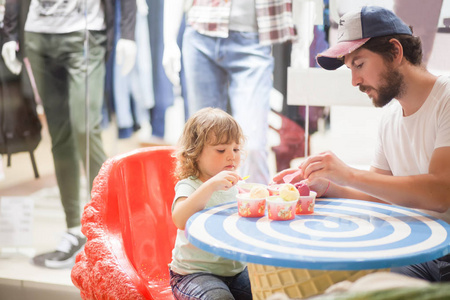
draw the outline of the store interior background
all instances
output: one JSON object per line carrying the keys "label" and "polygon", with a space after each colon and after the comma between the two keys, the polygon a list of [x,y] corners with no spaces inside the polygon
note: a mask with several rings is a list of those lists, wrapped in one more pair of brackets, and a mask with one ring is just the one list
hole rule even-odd
{"label": "store interior background", "polygon": [[[71,282],[69,269],[55,270],[40,268],[32,265],[29,261],[31,257],[42,252],[51,251],[57,243],[61,232],[65,230],[64,216],[60,202],[54,174],[50,140],[44,116],[41,111],[40,116],[42,123],[42,140],[34,152],[40,177],[35,179],[28,152],[12,155],[11,167],[7,166],[6,155],[1,159],[0,170],[0,209],[0,300],[29,299],[80,299],[79,292]],[[310,136],[310,154],[316,154],[326,150],[332,150],[347,163],[362,168],[367,168],[371,159],[378,120],[381,110],[367,106],[334,106],[330,108],[330,122],[319,120],[318,131]],[[31,199],[32,207],[31,239],[18,246],[2,246],[1,216],[5,199]],[[450,18],[450,0],[444,0],[432,53],[428,65],[429,70],[436,75],[450,75],[450,60],[448,49],[450,49],[450,27],[444,25],[444,18]],[[151,128],[148,124],[127,139],[118,139],[117,128],[112,121],[104,130],[103,137],[106,152],[110,157],[122,153],[151,145],[147,139],[151,134]],[[165,117],[165,132],[164,139],[167,144],[175,145],[184,124],[184,102],[179,89],[174,88],[174,104],[167,109]],[[278,133],[270,129],[267,148],[269,152],[269,164],[272,175],[276,173],[276,159],[271,147],[279,145],[280,141]],[[339,1],[342,7],[359,4],[374,4],[392,7],[393,1]],[[271,105],[274,110],[281,111],[283,106],[283,95],[273,89]],[[276,128],[280,126],[281,119],[275,114],[270,114],[270,123]],[[84,178],[82,184],[86,202],[89,197]],[[303,158],[297,158],[291,161],[291,166],[297,166]],[[335,32],[330,31],[330,40]]]}

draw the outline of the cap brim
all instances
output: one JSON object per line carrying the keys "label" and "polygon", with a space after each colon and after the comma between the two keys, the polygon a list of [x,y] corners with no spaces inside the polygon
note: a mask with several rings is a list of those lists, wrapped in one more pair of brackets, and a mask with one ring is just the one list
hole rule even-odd
{"label": "cap brim", "polygon": [[363,39],[348,41],[340,42],[321,53],[316,56],[317,63],[323,68],[329,70],[334,70],[338,68],[344,64],[343,57],[351,53],[360,47],[371,38],[365,38]]}

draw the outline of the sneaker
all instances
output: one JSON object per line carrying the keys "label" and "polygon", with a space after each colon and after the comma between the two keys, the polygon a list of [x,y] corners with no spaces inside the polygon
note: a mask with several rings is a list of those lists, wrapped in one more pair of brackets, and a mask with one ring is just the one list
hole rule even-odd
{"label": "sneaker", "polygon": [[77,236],[67,232],[66,231],[63,235],[60,243],[55,251],[38,255],[32,258],[32,262],[36,265],[49,268],[58,269],[66,268],[70,268],[74,267],[76,255],[81,252],[86,242],[86,238]]}

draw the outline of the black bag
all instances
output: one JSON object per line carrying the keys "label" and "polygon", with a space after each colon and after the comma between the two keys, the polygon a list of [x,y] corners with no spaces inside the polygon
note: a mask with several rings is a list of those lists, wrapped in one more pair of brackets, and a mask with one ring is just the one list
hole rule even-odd
{"label": "black bag", "polygon": [[32,88],[24,65],[20,76],[12,75],[6,67],[2,59],[0,59],[0,154],[7,154],[7,166],[11,167],[11,155],[20,152],[29,152],[35,177],[38,178],[39,176],[33,152],[38,145],[41,139],[41,132],[42,126],[37,114],[36,107],[36,103],[32,92],[26,92]]}

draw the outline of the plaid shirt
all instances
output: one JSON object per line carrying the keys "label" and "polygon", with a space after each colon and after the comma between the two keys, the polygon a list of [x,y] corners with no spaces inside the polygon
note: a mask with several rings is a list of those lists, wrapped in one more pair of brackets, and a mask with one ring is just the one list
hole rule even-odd
{"label": "plaid shirt", "polygon": [[[292,0],[255,0],[255,4],[260,44],[267,45],[289,41],[296,41],[296,31],[293,24],[292,9]],[[224,38],[228,37],[228,30],[231,7],[231,0],[194,0],[192,6],[189,11],[187,17],[187,23],[200,33],[205,35]]]}

